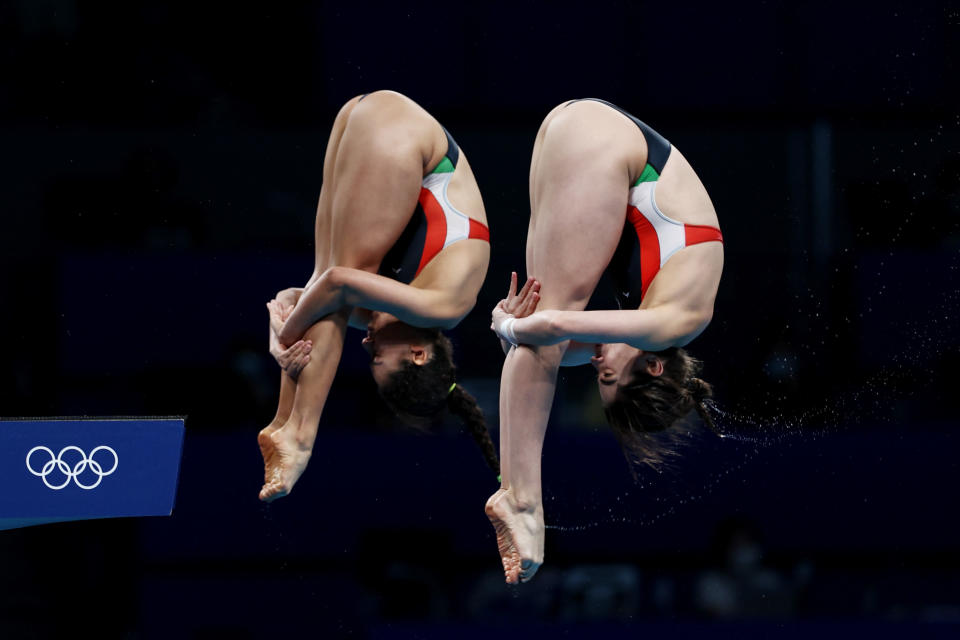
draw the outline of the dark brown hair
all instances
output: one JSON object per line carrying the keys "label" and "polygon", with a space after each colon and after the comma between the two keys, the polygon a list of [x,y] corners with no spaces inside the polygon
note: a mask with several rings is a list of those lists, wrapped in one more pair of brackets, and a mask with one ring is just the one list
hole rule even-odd
{"label": "dark brown hair", "polygon": [[615,399],[604,410],[606,417],[623,448],[628,461],[641,463],[657,470],[672,456],[676,454],[680,436],[672,427],[684,422],[691,411],[696,410],[706,426],[716,433],[717,429],[705,403],[712,395],[712,385],[697,377],[703,364],[681,348],[673,347],[663,351],[651,352],[662,360],[664,369],[661,376],[653,376],[642,370],[636,371],[631,382],[619,389]]}
{"label": "dark brown hair", "polygon": [[380,388],[380,394],[401,420],[412,416],[411,423],[418,422],[415,418],[427,418],[438,419],[446,409],[462,421],[479,447],[489,467],[499,476],[500,470],[499,461],[482,412],[475,398],[458,383],[450,392],[450,387],[456,380],[456,369],[452,357],[452,343],[437,329],[418,329],[433,347],[433,356],[421,366],[405,359],[399,370],[390,375],[387,382]]}

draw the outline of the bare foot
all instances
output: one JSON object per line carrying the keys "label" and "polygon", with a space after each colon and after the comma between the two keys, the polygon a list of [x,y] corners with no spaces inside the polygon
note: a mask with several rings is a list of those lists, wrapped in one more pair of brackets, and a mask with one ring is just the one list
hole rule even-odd
{"label": "bare foot", "polygon": [[543,561],[544,535],[544,526],[542,506],[538,504],[532,508],[521,508],[509,489],[500,489],[488,499],[485,509],[487,515],[495,529],[506,581],[509,585],[531,580]]}
{"label": "bare foot", "polygon": [[292,429],[287,430],[272,423],[258,433],[258,441],[264,461],[264,484],[259,494],[260,501],[271,502],[278,498],[288,495],[306,467],[311,455],[311,449],[301,446],[297,441]]}

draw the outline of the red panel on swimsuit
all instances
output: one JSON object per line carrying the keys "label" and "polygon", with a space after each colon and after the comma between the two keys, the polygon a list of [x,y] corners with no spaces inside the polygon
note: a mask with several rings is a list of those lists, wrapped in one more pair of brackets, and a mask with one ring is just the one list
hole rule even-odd
{"label": "red panel on swimsuit", "polygon": [[426,265],[434,257],[442,250],[446,239],[447,228],[446,217],[440,204],[427,188],[421,188],[419,201],[426,218],[426,234],[423,252],[415,277]]}
{"label": "red panel on swimsuit", "polygon": [[655,228],[642,214],[636,207],[629,206],[626,219],[634,226],[640,246],[641,278],[641,297],[646,294],[647,289],[660,268],[660,247]]}
{"label": "red panel on swimsuit", "polygon": [[[636,207],[628,206],[627,215],[627,220],[635,229],[640,249],[641,296],[645,296],[648,288],[660,268],[660,244],[655,228],[650,222]],[[721,231],[714,227],[702,225],[684,225],[685,235],[685,247],[706,242],[717,241],[723,242]]]}
{"label": "red panel on swimsuit", "polygon": [[489,243],[490,236],[488,227],[482,223],[471,218],[469,221],[469,228],[468,239],[480,239]]}
{"label": "red panel on swimsuit", "polygon": [[685,229],[685,238],[686,246],[713,241],[718,241],[723,242],[723,238],[720,230],[714,227],[702,225],[684,225]]}

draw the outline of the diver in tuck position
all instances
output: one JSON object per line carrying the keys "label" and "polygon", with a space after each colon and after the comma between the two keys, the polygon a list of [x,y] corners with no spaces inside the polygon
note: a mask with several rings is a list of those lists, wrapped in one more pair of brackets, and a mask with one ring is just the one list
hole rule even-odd
{"label": "diver in tuck position", "polygon": [[[494,308],[492,326],[508,349],[502,372],[500,397],[502,486],[486,503],[486,512],[495,528],[507,583],[530,580],[544,560],[544,523],[541,490],[541,451],[560,366],[591,363],[597,371],[597,383],[606,416],[629,457],[656,464],[658,454],[648,434],[668,429],[695,409],[712,429],[713,425],[703,403],[711,394],[711,386],[698,377],[699,363],[682,348],[699,335],[710,322],[723,266],[723,245],[717,216],[706,190],[685,157],[645,123],[604,100],[575,100],[556,107],[545,119],[535,140],[530,173],[531,215],[526,244],[526,272],[532,276],[539,301],[534,313],[517,313],[513,283],[508,297]],[[617,303],[609,310],[584,310],[604,270],[608,270],[617,288]]]}

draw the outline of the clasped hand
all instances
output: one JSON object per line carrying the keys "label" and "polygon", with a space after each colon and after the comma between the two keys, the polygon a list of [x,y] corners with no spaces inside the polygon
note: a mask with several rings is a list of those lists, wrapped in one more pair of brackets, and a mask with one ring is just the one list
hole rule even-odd
{"label": "clasped hand", "polygon": [[510,347],[507,343],[515,343],[514,336],[504,332],[504,325],[508,320],[522,318],[530,315],[535,311],[540,298],[539,294],[540,284],[536,279],[530,276],[518,293],[517,290],[518,280],[516,272],[512,272],[507,297],[499,302],[492,311],[492,320],[490,328],[496,333],[501,340],[505,351]]}
{"label": "clasped hand", "polygon": [[309,362],[313,343],[309,340],[299,340],[288,347],[280,343],[278,336],[286,320],[292,312],[295,306],[295,302],[285,299],[281,292],[277,299],[273,299],[267,303],[270,321],[269,351],[283,370],[295,380]]}

